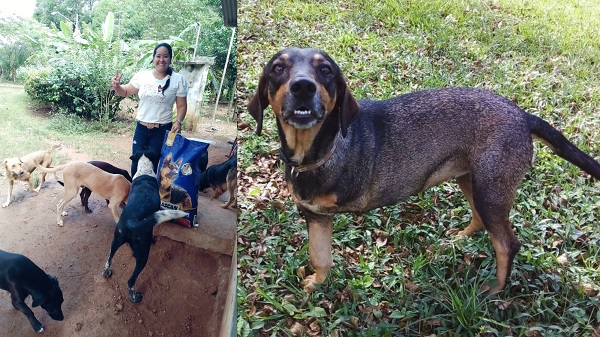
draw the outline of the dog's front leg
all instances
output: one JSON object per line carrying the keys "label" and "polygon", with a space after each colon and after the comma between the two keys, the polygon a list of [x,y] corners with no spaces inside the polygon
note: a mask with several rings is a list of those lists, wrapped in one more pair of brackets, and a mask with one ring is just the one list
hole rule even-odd
{"label": "dog's front leg", "polygon": [[8,186],[8,194],[6,202],[2,205],[2,207],[6,207],[10,205],[13,189],[13,187],[14,181],[9,179]]}
{"label": "dog's front leg", "polygon": [[333,266],[332,250],[331,246],[332,242],[333,220],[333,215],[321,215],[305,211],[304,214],[308,224],[309,246],[309,255],[311,264],[315,270],[314,274],[308,276],[303,280],[302,284],[306,292],[313,292],[316,288],[316,284],[320,284],[324,282],[330,270]]}
{"label": "dog's front leg", "polygon": [[34,330],[39,333],[43,332],[43,325],[37,320],[32,311],[24,302],[24,301],[19,299],[15,297],[11,297],[13,307],[25,314]]}

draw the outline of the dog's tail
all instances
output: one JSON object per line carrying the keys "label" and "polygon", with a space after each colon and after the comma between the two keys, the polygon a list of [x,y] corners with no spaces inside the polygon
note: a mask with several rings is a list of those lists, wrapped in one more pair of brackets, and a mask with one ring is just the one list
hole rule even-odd
{"label": "dog's tail", "polygon": [[61,145],[60,144],[56,144],[54,145],[46,152],[50,153],[54,151],[56,149],[61,147]]}
{"label": "dog's tail", "polygon": [[188,214],[187,212],[176,210],[161,210],[154,213],[148,217],[142,220],[141,223],[146,224],[152,224],[153,226],[164,222],[181,218],[187,216]]}
{"label": "dog's tail", "polygon": [[537,116],[530,114],[526,114],[526,119],[532,134],[543,142],[552,149],[554,153],[577,166],[597,179],[600,180],[600,163],[582,151],[564,137],[562,133],[553,127],[547,122]]}
{"label": "dog's tail", "polygon": [[62,171],[68,164],[58,165],[60,166],[46,168],[46,167],[41,166],[37,161],[34,161],[37,168],[43,172],[48,173],[54,173]]}

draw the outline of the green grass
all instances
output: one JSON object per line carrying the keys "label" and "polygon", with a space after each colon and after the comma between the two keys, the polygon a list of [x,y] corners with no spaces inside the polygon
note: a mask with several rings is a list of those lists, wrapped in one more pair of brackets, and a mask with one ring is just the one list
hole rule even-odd
{"label": "green grass", "polygon": [[[252,192],[240,197],[239,236],[238,333],[243,336],[555,336],[596,336],[600,333],[600,229],[599,225],[600,185],[536,141],[534,166],[520,187],[511,218],[522,247],[518,254],[506,290],[495,298],[480,294],[480,286],[495,279],[495,263],[493,250],[486,233],[467,240],[446,235],[446,230],[466,227],[471,212],[458,187],[450,181],[396,205],[358,215],[340,214],[335,217],[333,247],[335,264],[325,284],[309,296],[300,288],[301,275],[309,273],[306,225],[284,191],[281,163],[276,161],[279,144],[272,113],[268,110],[261,138],[246,130],[240,132],[240,162],[242,190]],[[242,1],[239,11],[238,64],[238,89],[242,111],[256,88],[263,65],[281,48],[291,46],[324,48],[340,65],[356,98],[380,99],[425,88],[444,86],[467,86],[488,88],[518,103],[525,110],[548,120],[584,151],[600,159],[600,4],[594,1],[462,1],[280,1]],[[559,262],[560,255],[570,258],[566,266]],[[242,121],[255,125],[247,113]]]}
{"label": "green grass", "polygon": [[[50,148],[52,144],[59,143],[67,147],[87,153],[100,159],[116,161],[124,159],[115,157],[114,151],[107,141],[124,134],[129,135],[122,140],[130,143],[132,126],[116,122],[108,124],[103,124],[96,122],[88,122],[75,117],[58,114],[47,115],[45,108],[33,103],[22,87],[11,85],[0,85],[0,96],[1,100],[0,107],[0,138],[0,158],[17,157],[35,151]],[[66,156],[58,154],[54,158],[56,163],[61,163],[67,160]]]}

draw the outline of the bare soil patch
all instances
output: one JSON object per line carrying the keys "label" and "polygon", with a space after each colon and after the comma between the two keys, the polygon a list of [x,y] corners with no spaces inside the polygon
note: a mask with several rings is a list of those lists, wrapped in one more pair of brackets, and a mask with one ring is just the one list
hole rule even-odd
{"label": "bare soil patch", "polygon": [[[160,235],[152,247],[148,264],[138,278],[136,289],[144,293],[144,299],[138,304],[129,301],[126,283],[134,268],[135,261],[128,246],[122,246],[113,259],[113,276],[107,280],[102,277],[101,272],[108,255],[115,225],[104,200],[94,193],[89,200],[93,214],[86,214],[77,197],[68,204],[64,227],[57,227],[55,218],[56,206],[64,191],[52,175],[48,175],[47,180],[38,195],[26,190],[27,184],[16,184],[14,194],[15,200],[8,208],[0,208],[0,249],[26,255],[48,273],[58,277],[65,299],[63,310],[66,319],[60,322],[52,320],[41,307],[32,309],[45,328],[44,336],[218,336],[229,278],[231,259],[230,255],[192,246]],[[201,127],[196,133],[183,132],[186,137],[209,140],[209,165],[226,160],[236,133],[236,125],[220,117],[216,130],[208,131]],[[0,336],[37,336],[24,315],[12,307],[9,293],[0,290]],[[219,207],[222,201],[209,199],[210,194],[199,193],[200,226],[235,226],[236,210],[224,210]],[[129,169],[130,137],[116,136],[112,139],[103,140],[113,145],[118,161],[107,160],[119,167]],[[85,153],[64,147],[58,150],[72,160],[106,160],[102,158],[95,158]],[[180,227],[176,231],[181,238],[193,238],[200,230]],[[8,183],[3,178],[0,182],[0,200],[5,201]],[[212,121],[201,121],[201,125],[210,125]],[[160,226],[179,226],[173,223]]]}

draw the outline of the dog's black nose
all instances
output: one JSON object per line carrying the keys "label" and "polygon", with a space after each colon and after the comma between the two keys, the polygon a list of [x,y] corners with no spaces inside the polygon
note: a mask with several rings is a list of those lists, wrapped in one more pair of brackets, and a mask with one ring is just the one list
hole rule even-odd
{"label": "dog's black nose", "polygon": [[313,97],[316,91],[316,84],[311,80],[307,78],[298,78],[291,81],[290,90],[292,94],[296,97],[300,99],[308,99]]}

